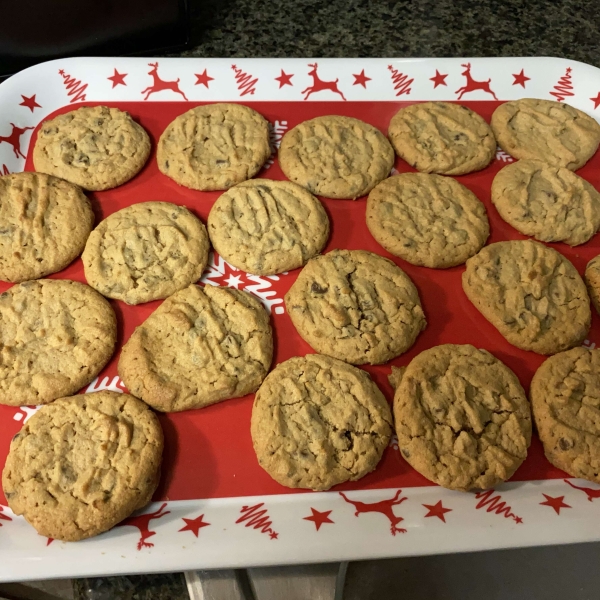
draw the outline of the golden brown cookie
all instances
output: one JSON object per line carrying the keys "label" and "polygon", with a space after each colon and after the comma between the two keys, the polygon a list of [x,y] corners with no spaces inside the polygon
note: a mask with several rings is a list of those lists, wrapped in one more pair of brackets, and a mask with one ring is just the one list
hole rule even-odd
{"label": "golden brown cookie", "polygon": [[33,160],[36,171],[57,176],[76,184],[87,190],[99,191],[116,187],[132,179],[143,167],[150,153],[150,139],[144,128],[134,121],[128,113],[115,108],[96,106],[94,107],[83,107],[58,116],[43,123],[39,131],[33,152]]}
{"label": "golden brown cookie", "polygon": [[583,281],[574,266],[561,254],[537,242],[527,240],[498,242],[485,247],[476,255],[468,260],[462,279],[463,288],[468,298],[481,313],[513,346],[543,354],[553,354],[580,344],[586,338],[591,322],[590,301]]}
{"label": "golden brown cookie", "polygon": [[256,390],[266,375],[272,361],[273,341],[269,317],[259,300],[245,292],[229,288],[191,285],[169,297],[143,324],[137,327],[122,350],[118,366],[119,374],[130,392],[157,410],[165,412],[173,412],[202,407],[227,399],[243,396]]}
{"label": "golden brown cookie", "polygon": [[430,480],[446,488],[464,491],[490,488],[510,478],[526,457],[532,430],[530,406],[521,384],[513,372],[489,352],[466,345],[445,344],[426,350],[413,359],[399,379],[394,398],[394,415],[400,453],[412,467]]}
{"label": "golden brown cookie", "polygon": [[196,107],[181,115],[168,125],[159,140],[157,151],[157,159],[159,170],[182,186],[197,190],[225,190],[256,175],[271,154],[268,123],[259,113],[248,107],[237,104],[216,103]]}
{"label": "golden brown cookie", "polygon": [[89,237],[82,256],[86,278],[89,284],[106,297],[118,299],[132,305],[164,298],[198,280],[207,264],[209,245],[206,229],[200,220],[184,207],[165,202],[145,202],[132,205],[114,213],[102,221]]}
{"label": "golden brown cookie", "polygon": [[541,160],[553,166],[564,167],[573,171],[583,166],[595,153],[600,142],[600,126],[593,118],[565,103],[546,100],[525,98],[504,103],[497,108],[492,116],[491,125],[499,145],[506,152],[518,159]]}
{"label": "golden brown cookie", "polygon": [[70,280],[42,280],[19,283],[0,295],[0,403],[13,406],[46,404],[58,398],[75,393],[92,381],[110,360],[115,348],[117,331],[115,315],[108,301],[89,286]]}
{"label": "golden brown cookie", "polygon": [[600,483],[600,422],[598,415],[600,408],[600,350],[591,350],[579,347],[552,356],[543,363],[533,377],[530,390],[530,395],[535,423],[544,448],[545,455],[552,464],[572,476]]}
{"label": "golden brown cookie", "polygon": [[492,182],[491,198],[501,217],[521,233],[532,236],[541,241],[550,242],[563,241],[572,246],[585,243],[594,235],[600,226],[600,193],[589,183],[564,167],[552,166],[540,161],[520,160],[501,169]]}
{"label": "golden brown cookie", "polygon": [[334,250],[326,254],[313,258],[305,266],[285,297],[286,308],[295,327],[304,340],[318,352],[355,364],[381,364],[407,351],[414,343],[418,335],[427,326],[417,290],[409,277],[391,261],[375,254],[361,250]]}
{"label": "golden brown cookie", "polygon": [[210,211],[207,223],[211,241],[218,254],[234,266],[246,272],[258,275],[274,275],[303,266],[308,260],[321,251],[329,235],[329,219],[320,201],[305,189],[291,182],[257,179],[239,184],[220,196]]}
{"label": "golden brown cookie", "polygon": [[597,313],[600,314],[600,254],[589,261],[586,267],[584,277],[589,295],[593,305]]}
{"label": "golden brown cookie", "polygon": [[314,193],[328,198],[347,199],[354,199],[366,194],[378,183],[388,176],[394,163],[394,152],[388,141],[382,133],[372,125],[351,117],[328,115],[302,122],[284,135],[278,153],[279,164],[286,177]]}
{"label": "golden brown cookie", "polygon": [[449,175],[461,175],[485,168],[495,156],[497,146],[492,130],[485,120],[476,113],[464,106],[445,102],[427,102],[414,104],[399,110],[392,119],[389,126],[389,138],[397,154],[412,166],[422,172]]}
{"label": "golden brown cookie", "polygon": [[489,224],[485,207],[472,192],[451,178],[419,173],[405,173],[384,180],[371,191],[367,200],[366,223],[372,235],[385,249],[415,265],[436,268],[447,268],[461,264],[480,250],[489,235]]}
{"label": "golden brown cookie", "polygon": [[357,480],[376,468],[389,441],[392,431],[392,415],[388,404],[381,392],[366,372],[330,357],[314,354],[303,357],[294,357],[280,364],[268,375],[255,396],[251,422],[251,431],[254,448],[260,465],[277,482],[287,487],[326,490],[339,483]]}
{"label": "golden brown cookie", "polygon": [[59,178],[39,173],[22,172],[0,177],[0,280],[18,282],[39,278],[64,269],[81,253],[93,226],[94,216],[90,203],[79,187]]}
{"label": "golden brown cookie", "polygon": [[66,397],[42,408],[30,418],[13,440],[2,476],[3,490],[12,512],[23,516],[43,536],[65,541],[77,541],[97,535],[115,526],[134,511],[148,504],[159,482],[163,443],[163,434],[157,418],[143,402],[129,395],[108,391]]}

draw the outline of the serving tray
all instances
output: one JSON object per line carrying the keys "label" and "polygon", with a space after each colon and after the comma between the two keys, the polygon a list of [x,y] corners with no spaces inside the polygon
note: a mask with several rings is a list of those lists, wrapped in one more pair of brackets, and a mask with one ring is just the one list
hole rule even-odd
{"label": "serving tray", "polygon": [[[528,458],[509,483],[481,493],[455,493],[429,483],[402,460],[393,439],[376,471],[357,482],[323,493],[289,490],[275,483],[258,465],[252,447],[249,429],[252,395],[199,410],[160,416],[167,437],[162,480],[153,503],[109,532],[84,542],[64,543],[39,536],[25,520],[12,514],[0,491],[0,581],[360,559],[600,540],[600,486],[569,478],[547,462],[535,435]],[[45,63],[23,71],[0,85],[0,174],[34,169],[29,155],[41,120],[83,105],[102,104],[124,108],[149,131],[154,145],[169,121],[195,105],[218,101],[241,102],[256,109],[271,122],[274,155],[258,176],[283,180],[275,151],[285,131],[304,120],[324,114],[354,115],[386,131],[390,118],[403,105],[426,100],[460,101],[488,119],[500,102],[527,96],[565,101],[595,117],[600,105],[600,70],[582,63],[552,58],[399,59],[198,59],[74,58]],[[418,287],[429,324],[410,351],[386,365],[366,368],[391,402],[393,393],[387,379],[391,365],[405,365],[420,351],[440,343],[469,343],[492,352],[516,372],[525,388],[543,357],[511,347],[470,304],[461,289],[462,266],[442,271],[416,267],[386,253],[369,234],[364,221],[365,201],[323,200],[332,222],[332,235],[326,248],[362,248],[389,257],[408,273]],[[298,337],[285,311],[283,297],[297,276],[299,270],[273,277],[257,277],[238,270],[213,254],[200,283],[235,287],[257,295],[271,314],[276,340],[275,363],[313,351]],[[129,204],[157,199],[185,205],[205,221],[218,192],[196,192],[179,186],[158,172],[154,154],[138,177],[117,189],[91,194],[98,220]],[[524,238],[500,219],[490,200],[490,183],[499,169],[513,159],[499,150],[493,163],[483,171],[458,178],[487,206],[492,232],[489,242]],[[0,467],[4,464],[10,440],[36,408],[0,406]],[[130,307],[113,300],[119,323],[120,344],[160,303]],[[582,273],[587,261],[600,252],[599,236],[574,249],[554,243]],[[125,389],[116,373],[118,354],[86,391]],[[600,153],[577,173],[600,187]],[[80,259],[54,277],[85,281]],[[593,348],[600,340],[600,321],[595,313],[586,346]],[[398,158],[394,169],[400,172],[413,170]]]}

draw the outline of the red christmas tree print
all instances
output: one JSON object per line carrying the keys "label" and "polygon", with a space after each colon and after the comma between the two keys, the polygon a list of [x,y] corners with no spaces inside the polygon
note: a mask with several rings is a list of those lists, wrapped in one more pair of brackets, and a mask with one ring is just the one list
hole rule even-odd
{"label": "red christmas tree print", "polygon": [[140,539],[137,545],[137,549],[140,550],[144,547],[150,548],[155,544],[145,541],[156,534],[156,532],[149,529],[150,521],[161,518],[170,513],[170,511],[163,511],[167,505],[165,501],[157,511],[127,518],[118,525],[121,526],[132,526],[137,528],[140,532]]}
{"label": "red christmas tree print", "polygon": [[366,89],[366,85],[368,81],[372,80],[372,78],[367,77],[365,74],[364,68],[359,74],[352,74],[355,79],[353,86],[356,85],[361,85]]}
{"label": "red christmas tree print", "polygon": [[232,69],[234,70],[235,74],[235,78],[238,89],[242,97],[248,94],[253,95],[255,91],[258,78],[252,76],[244,72],[235,65],[232,65]]}
{"label": "red christmas tree print", "polygon": [[84,84],[79,80],[76,79],[65,73],[64,69],[60,69],[57,73],[63,77],[63,82],[67,91],[67,94],[70,98],[69,102],[72,103],[79,101],[86,101],[86,96],[85,91],[89,84]]}
{"label": "red christmas tree print", "polygon": [[241,509],[241,515],[235,522],[237,525],[245,522],[245,527],[250,527],[263,533],[269,534],[270,539],[277,539],[278,535],[272,528],[272,522],[265,507],[263,510],[264,503],[260,503],[253,506],[243,506]]}
{"label": "red christmas tree print", "polygon": [[445,80],[447,78],[448,74],[441,74],[436,68],[436,72],[434,76],[429,79],[434,83],[434,89],[441,85],[447,86],[447,82],[446,84]]}
{"label": "red christmas tree print", "polygon": [[392,83],[394,84],[394,91],[396,92],[395,96],[400,96],[405,94],[409,95],[411,91],[411,86],[415,78],[409,79],[408,75],[406,75],[400,72],[391,65],[388,65],[388,69],[390,70],[391,74]]}
{"label": "red christmas tree print", "polygon": [[114,74],[111,76],[107,77],[108,80],[112,82],[112,86],[113,90],[117,85],[119,85],[127,86],[124,79],[129,74],[125,73],[119,73],[117,69],[115,67],[114,70]]}
{"label": "red christmas tree print", "polygon": [[553,497],[543,493],[542,495],[547,499],[543,502],[541,502],[538,504],[549,506],[554,509],[557,515],[560,515],[560,510],[563,508],[573,508],[564,502],[565,496]]}
{"label": "red christmas tree print", "polygon": [[488,513],[492,512],[498,515],[502,515],[506,518],[514,519],[516,523],[522,523],[522,519],[512,512],[512,507],[508,505],[504,502],[499,494],[494,497],[495,490],[491,489],[483,492],[476,493],[475,498],[480,499],[475,508],[478,509],[485,508]]}
{"label": "red christmas tree print", "polygon": [[295,75],[293,74],[286,74],[282,68],[281,70],[281,74],[277,77],[273,79],[276,79],[274,80],[279,82],[279,89],[280,89],[285,85],[294,86],[290,79]]}
{"label": "red christmas tree print", "polygon": [[571,486],[572,488],[585,492],[588,498],[588,501],[592,502],[596,498],[600,498],[600,489],[595,489],[587,487],[581,487],[574,484],[565,478],[564,482]]}
{"label": "red christmas tree print", "polygon": [[209,82],[214,80],[214,78],[209,76],[207,72],[207,71],[206,67],[203,72],[200,74],[195,74],[196,80],[197,78],[195,85],[203,85],[207,88],[209,88]]}
{"label": "red christmas tree print", "polygon": [[459,94],[458,99],[459,101],[465,93],[480,90],[490,94],[496,101],[498,99],[490,86],[491,82],[491,78],[487,80],[475,80],[471,75],[471,63],[468,63],[460,65],[465,69],[462,74],[466,79],[466,84],[454,93]]}
{"label": "red christmas tree print", "polygon": [[520,73],[516,74],[512,74],[514,80],[512,84],[513,86],[517,85],[521,85],[524,89],[526,86],[526,82],[530,80],[532,78],[527,77],[524,73],[524,69],[521,69]]}
{"label": "red christmas tree print", "polygon": [[354,506],[356,510],[354,515],[357,517],[362,513],[376,512],[384,515],[390,522],[392,535],[394,536],[398,533],[406,533],[406,529],[397,527],[398,524],[402,522],[404,518],[396,515],[393,510],[393,507],[400,504],[408,499],[407,497],[399,498],[403,490],[398,490],[393,498],[371,503],[366,503],[349,499],[343,492],[339,492],[343,499]]}
{"label": "red christmas tree print", "polygon": [[445,517],[445,513],[451,512],[453,510],[448,508],[444,508],[441,500],[434,505],[430,505],[424,504],[422,506],[429,510],[425,517],[438,517],[442,522],[446,523]]}
{"label": "red christmas tree print", "polygon": [[550,95],[555,97],[558,102],[562,101],[568,97],[574,96],[573,90],[572,79],[572,70],[569,66],[566,70],[565,75],[559,79],[558,83],[554,86],[553,91],[550,92]]}
{"label": "red christmas tree print", "polygon": [[9,516],[5,514],[3,514],[5,509],[4,506],[0,505],[0,526],[1,528],[3,524],[2,521],[12,521],[12,518]]}
{"label": "red christmas tree print", "polygon": [[304,100],[307,100],[311,94],[325,90],[329,90],[341,96],[342,100],[346,101],[346,99],[338,87],[339,78],[332,80],[322,80],[319,76],[317,71],[318,69],[318,63],[309,63],[308,66],[310,68],[308,74],[313,79],[313,83],[301,92],[304,96]]}
{"label": "red christmas tree print", "polygon": [[332,512],[332,510],[322,512],[315,509],[311,507],[312,516],[303,517],[303,520],[312,521],[315,525],[317,532],[323,524],[328,523],[335,523],[328,517]]}
{"label": "red christmas tree print", "polygon": [[179,84],[180,78],[168,81],[161,78],[158,73],[159,62],[147,64],[152,68],[148,73],[153,79],[153,83],[142,91],[141,93],[146,95],[144,99],[146,102],[150,95],[165,90],[169,90],[181,95],[185,101],[189,101],[182,90],[180,89]]}
{"label": "red christmas tree print", "polygon": [[11,133],[7,136],[0,136],[0,145],[4,142],[12,146],[14,154],[16,158],[25,158],[25,154],[21,151],[21,147],[20,138],[26,131],[34,129],[33,127],[18,128],[14,123],[10,123],[12,129]]}
{"label": "red christmas tree print", "polygon": [[36,100],[36,94],[34,94],[30,97],[23,95],[21,95],[23,101],[18,106],[23,106],[29,108],[32,113],[34,112],[35,108],[41,108],[41,106]]}
{"label": "red christmas tree print", "polygon": [[200,529],[207,526],[210,526],[210,523],[203,521],[204,515],[205,514],[201,514],[198,518],[193,519],[181,518],[185,522],[185,526],[179,530],[179,532],[190,531],[194,534],[197,539]]}

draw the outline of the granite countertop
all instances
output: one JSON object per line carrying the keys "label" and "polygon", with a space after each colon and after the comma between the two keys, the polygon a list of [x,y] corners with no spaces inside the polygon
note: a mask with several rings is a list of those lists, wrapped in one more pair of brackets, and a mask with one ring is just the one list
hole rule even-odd
{"label": "granite countertop", "polygon": [[[183,52],[162,54],[168,56],[220,57],[434,57],[457,56],[559,56],[600,66],[600,45],[598,41],[600,18],[597,2],[590,0],[569,0],[562,2],[547,0],[480,0],[474,3],[463,0],[369,0],[284,0],[268,3],[257,0],[189,0],[191,15],[189,48]],[[74,582],[73,599],[78,600],[132,599],[157,600],[183,600],[187,595],[182,574],[85,579]]]}

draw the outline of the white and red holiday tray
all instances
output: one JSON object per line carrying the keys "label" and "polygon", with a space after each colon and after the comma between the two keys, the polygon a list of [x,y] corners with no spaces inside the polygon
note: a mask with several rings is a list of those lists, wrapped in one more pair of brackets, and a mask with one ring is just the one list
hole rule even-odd
{"label": "white and red holiday tray", "polygon": [[[166,438],[162,481],[152,504],[108,533],[80,543],[63,543],[41,537],[21,518],[13,515],[0,491],[0,581],[93,575],[235,567],[372,558],[600,540],[600,485],[570,479],[547,462],[535,437],[528,458],[509,483],[482,493],[454,493],[431,484],[408,466],[392,441],[376,471],[356,483],[342,485],[327,493],[300,492],[277,485],[258,465],[251,444],[250,427],[251,395],[194,411],[160,416]],[[84,104],[104,104],[125,109],[149,131],[154,143],[171,120],[195,105],[218,101],[242,102],[258,110],[271,122],[274,153],[285,131],[304,120],[326,113],[360,117],[386,132],[390,118],[402,105],[425,100],[461,101],[488,119],[500,102],[529,96],[567,102],[591,115],[600,115],[600,70],[582,63],[550,58],[398,59],[192,59],[76,58],[45,63],[23,71],[0,85],[0,174],[32,169],[30,153],[41,120]],[[391,256],[413,278],[419,290],[429,324],[411,351],[390,363],[403,366],[420,351],[440,343],[470,343],[493,352],[518,374],[525,388],[543,357],[511,347],[467,301],[459,284],[463,266],[442,271],[416,267]],[[257,295],[271,313],[276,339],[276,362],[312,351],[297,335],[285,311],[283,297],[299,271],[263,278],[240,272],[215,254],[200,283],[235,287]],[[99,219],[129,204],[157,199],[185,205],[204,220],[218,194],[186,190],[159,173],[153,155],[140,175],[117,189],[91,195]],[[370,236],[364,222],[365,200],[323,200],[334,226],[327,248],[362,248],[390,257]],[[492,231],[490,241],[523,238],[500,219],[490,200],[490,184],[498,170],[513,159],[501,152],[486,170],[459,178],[487,205]],[[36,408],[0,406],[0,469],[4,463],[10,440]],[[118,316],[121,342],[157,307],[158,301],[133,308],[113,301]],[[599,236],[583,246],[554,245],[582,271],[587,261],[600,252]],[[118,354],[87,391],[125,388],[115,372]],[[391,402],[388,365],[367,368]],[[600,153],[578,173],[599,188],[600,184]],[[80,259],[55,277],[84,280]],[[274,157],[258,176],[279,179],[284,178]],[[600,343],[600,320],[595,314],[587,346]],[[412,170],[398,158],[395,168],[400,172]]]}

